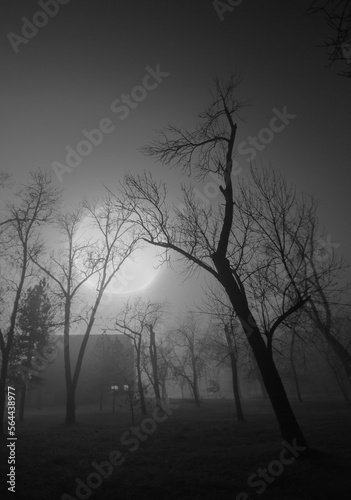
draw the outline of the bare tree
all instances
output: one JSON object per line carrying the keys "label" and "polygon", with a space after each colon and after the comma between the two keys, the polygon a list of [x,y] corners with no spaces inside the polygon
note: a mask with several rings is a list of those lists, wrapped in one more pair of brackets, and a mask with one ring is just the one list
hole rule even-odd
{"label": "bare tree", "polygon": [[[320,230],[317,215],[317,205],[313,198],[305,195],[298,196],[294,187],[288,184],[279,173],[262,168],[251,168],[252,176],[251,182],[241,182],[235,201],[235,206],[240,218],[244,220],[242,234],[256,252],[254,258],[247,259],[247,265],[241,266],[240,272],[248,286],[248,295],[259,319],[260,327],[266,337],[267,347],[273,357],[274,333],[302,308],[338,355],[349,378],[351,374],[351,356],[340,342],[332,335],[332,308],[342,305],[345,289],[339,284],[346,266],[343,259],[336,256],[333,246],[326,243],[330,237]],[[293,327],[290,331],[295,335]]]}
{"label": "bare tree", "polygon": [[303,240],[296,234],[294,241],[298,249],[298,254],[303,264],[298,270],[298,279],[306,284],[309,289],[309,299],[305,309],[307,315],[339,359],[350,382],[351,382],[351,355],[335,333],[337,330],[340,311],[345,310],[345,298],[349,292],[349,284],[342,285],[343,274],[347,266],[343,258],[337,255],[332,244],[327,243],[331,236],[320,231],[315,209],[309,213],[309,217],[304,227],[305,231],[305,236]]}
{"label": "bare tree", "polygon": [[318,14],[323,15],[326,25],[328,33],[327,33],[322,47],[326,48],[330,66],[336,63],[341,63],[342,70],[337,73],[341,76],[351,78],[351,5],[349,0],[312,0],[307,11],[311,14]]}
{"label": "bare tree", "polygon": [[171,374],[171,370],[170,359],[172,351],[172,347],[168,340],[167,333],[165,329],[159,340],[157,347],[158,359],[158,374],[161,390],[161,398],[164,402],[168,403],[167,386],[167,382],[172,379]]}
{"label": "bare tree", "polygon": [[115,319],[115,324],[113,330],[116,330],[124,334],[132,340],[134,348],[136,373],[137,379],[137,386],[139,394],[140,407],[143,415],[147,415],[147,411],[144,386],[143,381],[143,369],[142,365],[143,343],[143,332],[145,332],[147,317],[147,311],[140,297],[133,300],[127,300]]}
{"label": "bare tree", "polygon": [[240,394],[239,365],[239,356],[245,354],[247,343],[243,337],[245,337],[234,312],[233,308],[226,295],[219,289],[215,289],[209,288],[205,293],[204,306],[199,308],[201,313],[209,316],[210,320],[211,330],[208,341],[211,346],[211,357],[220,364],[226,363],[229,357],[232,376],[232,384],[236,410],[236,416],[238,421],[243,421],[245,420],[242,408]]}
{"label": "bare tree", "polygon": [[234,147],[237,130],[236,118],[243,105],[235,96],[239,80],[233,77],[226,82],[216,80],[211,103],[205,111],[199,115],[199,124],[192,132],[172,126],[162,132],[158,140],[144,149],[146,153],[160,160],[166,165],[173,164],[178,165],[191,176],[194,172],[198,179],[204,179],[208,173],[219,177],[221,200],[216,208],[215,203],[205,205],[198,200],[191,186],[182,185],[183,201],[181,206],[177,207],[168,203],[166,187],[164,183],[155,181],[150,174],[145,173],[137,176],[127,175],[121,188],[124,198],[123,204],[134,211],[134,222],[141,227],[143,239],[147,242],[167,250],[169,259],[169,252],[178,255],[182,262],[185,275],[189,276],[200,267],[212,275],[223,287],[243,328],[255,356],[280,427],[283,438],[288,442],[295,442],[302,446],[307,454],[308,447],[288,400],[284,386],[250,307],[244,284],[235,269],[238,261],[245,258],[245,241],[242,248],[237,248],[235,265],[227,258],[232,255],[231,242],[232,231],[237,221],[234,217],[234,200],[232,178]]}
{"label": "bare tree", "polygon": [[3,318],[2,325],[0,329],[0,346],[2,357],[0,380],[0,404],[1,426],[0,432],[3,433],[3,424],[5,404],[5,392],[9,361],[14,338],[20,303],[25,284],[33,272],[31,259],[39,256],[43,247],[40,237],[39,231],[41,227],[51,221],[54,210],[59,199],[59,193],[52,184],[48,176],[39,171],[30,174],[30,181],[18,189],[12,202],[5,208],[5,216],[1,223],[5,228],[1,236],[0,264],[1,278],[4,284],[2,289],[6,294],[5,303],[3,307],[3,314],[8,311],[8,318]]}
{"label": "bare tree", "polygon": [[[166,304],[162,302],[144,301],[139,297],[135,299],[127,301],[115,320],[115,325],[114,329],[124,334],[132,339],[135,351],[135,363],[137,375],[137,384],[142,414],[146,415],[147,411],[143,379],[143,372],[148,378],[153,388],[156,399],[156,404],[160,404],[161,398],[159,383],[159,367],[156,337],[156,328],[160,324],[165,313]],[[151,374],[147,365],[149,361],[151,365]]]}
{"label": "bare tree", "polygon": [[[134,251],[137,241],[135,233],[128,220],[129,214],[128,210],[117,210],[108,195],[107,196],[98,203],[92,203],[84,202],[83,207],[71,213],[61,215],[57,221],[57,225],[65,241],[64,247],[52,253],[50,260],[52,265],[46,265],[35,259],[35,263],[55,283],[62,301],[64,320],[64,355],[66,390],[66,409],[65,424],[72,424],[76,422],[75,405],[75,395],[85,351],[101,300],[105,291],[124,263]],[[78,298],[78,293],[89,280],[93,280],[95,291],[95,297],[86,314],[86,318],[82,317],[86,324],[83,338],[74,370],[71,365],[70,346],[70,335],[73,318],[74,300]],[[97,236],[86,236],[86,233],[92,233]]]}
{"label": "bare tree", "polygon": [[207,341],[206,332],[200,330],[193,314],[189,314],[184,320],[180,322],[177,328],[168,332],[168,337],[172,347],[172,352],[169,358],[170,367],[175,378],[180,378],[186,381],[193,395],[195,404],[198,408],[200,405],[199,380],[204,370],[206,357]]}

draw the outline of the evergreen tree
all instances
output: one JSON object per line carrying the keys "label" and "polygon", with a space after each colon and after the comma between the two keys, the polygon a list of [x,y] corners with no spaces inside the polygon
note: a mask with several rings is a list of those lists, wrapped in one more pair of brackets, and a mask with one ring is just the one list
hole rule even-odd
{"label": "evergreen tree", "polygon": [[15,337],[11,354],[11,367],[8,378],[20,388],[19,417],[21,422],[24,417],[24,409],[27,389],[43,383],[42,370],[47,366],[48,356],[43,353],[45,348],[45,354],[50,351],[50,332],[52,328],[54,314],[52,309],[52,305],[49,298],[47,286],[45,278],[40,280],[38,284],[28,288],[20,304]]}

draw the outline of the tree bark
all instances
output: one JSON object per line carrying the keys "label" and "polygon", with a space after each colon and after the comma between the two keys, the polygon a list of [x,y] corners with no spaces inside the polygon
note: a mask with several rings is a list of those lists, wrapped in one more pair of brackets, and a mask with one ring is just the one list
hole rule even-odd
{"label": "tree bark", "polygon": [[66,387],[67,391],[66,398],[66,411],[65,424],[70,425],[70,424],[74,424],[76,422],[75,407],[75,388],[73,382],[71,381]]}
{"label": "tree bark", "polygon": [[192,388],[194,397],[195,405],[196,407],[200,407],[200,400],[199,396],[198,383],[197,370],[196,361],[194,357],[194,353],[192,351],[192,367],[193,375]]}
{"label": "tree bark", "polygon": [[332,371],[338,386],[340,389],[346,402],[350,403],[351,401],[346,388],[337,370],[333,365],[332,361],[331,361],[327,358],[328,363]]}
{"label": "tree bark", "polygon": [[226,324],[224,329],[229,350],[229,354],[230,358],[232,375],[232,384],[235,403],[237,420],[239,421],[243,421],[245,420],[242,408],[240,394],[239,379],[238,374],[236,354],[235,354],[232,340],[229,330]]}
{"label": "tree bark", "polygon": [[137,354],[137,380],[139,396],[141,408],[142,415],[145,416],[147,415],[146,401],[145,400],[144,389],[142,383],[142,376],[140,364],[140,345]]}
{"label": "tree bark", "polygon": [[153,325],[149,325],[150,339],[149,352],[153,375],[153,386],[155,394],[157,404],[160,404],[161,400],[161,397],[159,383],[158,368],[157,349],[155,336],[155,332],[152,326]]}
{"label": "tree bark", "polygon": [[292,334],[292,338],[290,348],[290,353],[289,357],[291,369],[292,371],[295,388],[297,397],[299,402],[303,402],[302,398],[299,383],[298,377],[295,365],[294,358],[294,349],[295,333],[293,330]]}
{"label": "tree bark", "polygon": [[244,421],[245,419],[242,408],[239,390],[239,380],[236,359],[234,353],[231,353],[230,356],[232,371],[232,381],[234,397],[236,409],[236,414],[238,422],[239,421]]}
{"label": "tree bark", "polygon": [[225,289],[247,337],[249,343],[253,351],[259,368],[270,400],[278,422],[283,439],[290,444],[297,443],[297,445],[305,448],[304,453],[308,453],[308,446],[298,423],[293,412],[280,376],[273,360],[268,351],[260,331],[250,311],[246,298],[243,293],[233,275],[228,259],[218,251],[211,255],[218,273],[220,280]]}

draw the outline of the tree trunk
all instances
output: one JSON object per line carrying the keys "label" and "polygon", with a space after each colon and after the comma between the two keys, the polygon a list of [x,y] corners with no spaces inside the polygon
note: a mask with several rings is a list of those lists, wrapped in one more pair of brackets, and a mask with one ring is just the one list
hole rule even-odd
{"label": "tree trunk", "polygon": [[349,381],[351,382],[351,356],[344,346],[339,342],[339,340],[330,333],[326,337],[328,345],[332,348],[339,359],[343,366]]}
{"label": "tree trunk", "polygon": [[346,388],[336,368],[333,366],[332,361],[331,361],[327,358],[328,363],[333,373],[338,386],[340,389],[346,402],[350,403],[351,401]]}
{"label": "tree trunk", "polygon": [[193,381],[193,385],[191,386],[194,397],[195,405],[196,407],[200,407],[201,403],[200,402],[198,390],[197,386]]}
{"label": "tree trunk", "polygon": [[71,381],[66,387],[67,391],[66,398],[66,411],[65,424],[70,425],[75,423],[76,421],[75,408],[75,388],[73,382]]}
{"label": "tree trunk", "polygon": [[239,379],[238,375],[236,354],[234,350],[233,342],[226,324],[224,329],[229,350],[229,354],[230,358],[232,375],[232,384],[235,403],[237,420],[239,421],[243,421],[245,420],[242,408],[240,394]]}
{"label": "tree trunk", "polygon": [[290,357],[289,355],[290,360],[290,364],[293,376],[294,383],[297,397],[299,402],[302,402],[302,398],[300,390],[299,382],[297,373],[294,360],[294,347],[295,335],[295,331],[293,331],[292,334],[292,339],[290,347]]}
{"label": "tree trunk", "polygon": [[260,370],[257,365],[257,376],[260,386],[263,399],[268,399],[268,395],[266,389]]}
{"label": "tree trunk", "polygon": [[292,445],[295,441],[297,445],[305,448],[304,454],[308,453],[308,446],[290,405],[287,395],[278,371],[271,356],[270,356],[263,338],[249,308],[244,292],[234,278],[228,259],[220,252],[212,253],[212,258],[218,272],[221,282],[225,289],[247,337],[249,343],[252,349],[259,368],[270,400],[278,422],[283,439]]}
{"label": "tree trunk", "polygon": [[192,388],[196,407],[200,407],[200,402],[198,384],[197,369],[196,365],[196,361],[192,352],[192,363],[193,377]]}
{"label": "tree trunk", "polygon": [[238,422],[239,421],[244,421],[245,419],[242,408],[239,389],[239,380],[237,366],[236,358],[234,353],[230,353],[230,357],[232,372],[232,381],[234,397],[236,409],[236,414]]}
{"label": "tree trunk", "polygon": [[182,399],[184,399],[184,384],[183,380],[180,380],[181,396]]}
{"label": "tree trunk", "polygon": [[155,336],[155,332],[152,326],[153,325],[149,325],[150,339],[149,351],[152,368],[153,376],[153,386],[155,394],[157,404],[160,404],[161,400],[161,396],[160,392],[159,383],[157,356],[157,349]]}
{"label": "tree trunk", "polygon": [[[278,421],[283,439],[292,445],[295,439],[298,445],[308,448],[307,443],[304,437],[290,405],[286,392],[277,369],[270,355],[266,351],[265,344],[257,326],[256,326],[249,336],[249,341],[254,353],[270,400]],[[249,312],[244,319],[245,324],[249,324],[252,316]]]}
{"label": "tree trunk", "polygon": [[141,408],[142,415],[145,416],[147,415],[146,401],[145,400],[144,389],[142,383],[142,377],[140,365],[140,350],[137,354],[137,380],[139,396]]}
{"label": "tree trunk", "polygon": [[74,424],[76,420],[75,415],[75,388],[72,380],[71,371],[70,348],[69,342],[70,326],[70,309],[71,305],[69,296],[66,296],[65,309],[64,337],[64,367],[65,373],[66,395],[66,407],[65,424],[69,425]]}

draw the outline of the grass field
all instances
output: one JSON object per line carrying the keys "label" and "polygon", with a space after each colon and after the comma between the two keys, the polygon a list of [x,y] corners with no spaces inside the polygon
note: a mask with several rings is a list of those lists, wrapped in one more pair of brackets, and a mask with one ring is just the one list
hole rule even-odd
{"label": "grass field", "polygon": [[[149,435],[142,434],[144,441],[135,437],[132,446],[129,433],[127,444],[121,444],[121,436],[131,427],[130,414],[125,410],[99,412],[94,409],[85,408],[77,411],[78,424],[68,427],[63,425],[63,408],[47,411],[27,412],[26,421],[17,427],[16,456],[16,492],[12,498],[29,500],[60,499],[64,493],[66,498],[117,499],[177,499],[181,500],[204,499],[230,499],[321,500],[325,499],[346,500],[351,498],[351,407],[340,401],[308,401],[302,404],[294,403],[294,409],[310,446],[320,451],[317,458],[296,460],[281,470],[273,468],[277,475],[269,475],[270,485],[261,479],[260,486],[249,487],[248,478],[278,459],[282,448],[279,430],[268,402],[256,400],[244,400],[243,405],[247,422],[237,423],[234,416],[234,402],[222,401],[204,401],[201,408],[196,408],[189,402],[178,402],[179,406],[163,422],[153,423],[149,421],[143,425]],[[112,473],[106,478],[101,478],[92,464],[109,460],[112,450],[119,450],[123,458],[115,452],[114,459],[124,464],[105,466],[105,474]],[[1,456],[1,491],[7,490],[6,475],[8,470],[6,446],[2,445]],[[77,478],[86,483],[88,475],[92,484],[90,490],[80,490],[80,495],[76,496]],[[97,489],[94,482],[102,484]],[[139,416],[137,426],[142,421]]]}

